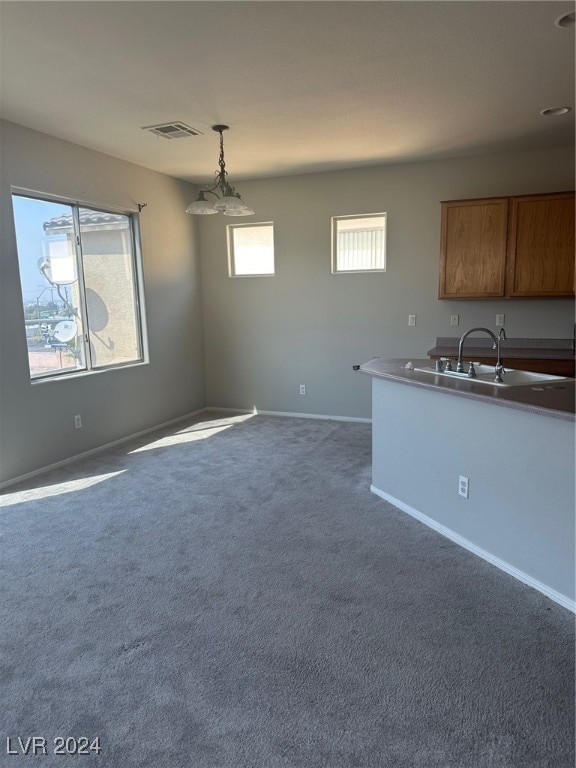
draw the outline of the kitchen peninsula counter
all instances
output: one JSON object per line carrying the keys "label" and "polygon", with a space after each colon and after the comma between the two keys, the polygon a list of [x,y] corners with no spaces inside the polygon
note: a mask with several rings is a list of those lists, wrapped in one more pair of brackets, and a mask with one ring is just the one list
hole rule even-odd
{"label": "kitchen peninsula counter", "polygon": [[375,358],[359,366],[361,371],[375,377],[390,379],[412,386],[434,389],[445,394],[491,402],[495,405],[524,410],[570,421],[575,421],[576,379],[561,378],[556,382],[543,382],[530,385],[515,386],[493,385],[464,378],[459,378],[407,369],[405,364],[412,363],[414,368],[429,367],[434,364],[428,359],[397,359]]}
{"label": "kitchen peninsula counter", "polygon": [[430,360],[374,358],[360,366],[360,370],[372,377],[372,492],[448,538],[569,609],[575,611],[575,477],[574,380],[519,386],[504,386],[407,369],[408,361],[418,368],[433,365]]}

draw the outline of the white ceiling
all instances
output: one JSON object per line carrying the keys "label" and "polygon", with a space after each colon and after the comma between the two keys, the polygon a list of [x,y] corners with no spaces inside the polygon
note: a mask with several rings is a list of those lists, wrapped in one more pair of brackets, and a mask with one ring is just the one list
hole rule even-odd
{"label": "white ceiling", "polygon": [[[209,129],[213,123],[227,123],[231,129],[225,136],[226,162],[232,180],[430,158],[565,145],[574,141],[574,111],[564,117],[542,118],[539,110],[562,105],[574,106],[574,28],[560,28],[553,23],[560,15],[574,10],[574,2],[530,1],[411,2],[402,0],[375,2],[227,2],[218,0],[167,2],[134,0],[130,2],[0,2],[1,112],[3,118],[174,176],[197,182],[208,181],[217,169],[218,136]],[[179,119],[204,133],[200,136],[167,141],[142,131],[140,127]]]}

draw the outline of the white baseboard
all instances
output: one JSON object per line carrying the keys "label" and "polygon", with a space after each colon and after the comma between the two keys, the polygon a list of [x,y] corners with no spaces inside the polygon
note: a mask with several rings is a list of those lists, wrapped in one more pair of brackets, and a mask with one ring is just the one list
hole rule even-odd
{"label": "white baseboard", "polygon": [[326,420],[331,420],[344,422],[373,423],[371,418],[317,414],[293,412],[283,412],[271,410],[250,409],[230,408],[214,406],[210,406],[205,410],[216,411],[242,413],[252,413],[256,415],[265,415],[300,418]]}
{"label": "white baseboard", "polygon": [[450,529],[371,484],[371,491],[375,494],[426,525],[442,535],[527,585],[537,590],[550,599],[576,614],[576,601],[573,600],[551,588],[522,571],[479,547]]}
{"label": "white baseboard", "polygon": [[203,411],[210,412],[222,413],[239,414],[251,414],[256,415],[258,412],[254,409],[247,409],[226,407],[214,406],[207,406]]}
{"label": "white baseboard", "polygon": [[0,490],[54,470],[63,467],[94,455],[155,431],[171,425],[194,417],[206,411],[206,407],[197,410],[145,429],[81,453],[24,474],[0,483]]}
{"label": "white baseboard", "polygon": [[194,417],[206,412],[241,413],[317,419],[322,419],[349,422],[360,422],[371,423],[371,419],[299,413],[268,411],[260,411],[256,409],[247,409],[207,406],[179,417],[161,423],[94,448],[5,481],[0,482],[0,490],[20,483],[59,468],[66,466],[120,445],[124,443],[168,426]]}

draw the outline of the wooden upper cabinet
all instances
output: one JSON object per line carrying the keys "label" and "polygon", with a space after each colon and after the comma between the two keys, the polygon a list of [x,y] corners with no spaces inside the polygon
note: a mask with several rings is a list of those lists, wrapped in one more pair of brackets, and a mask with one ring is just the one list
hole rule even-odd
{"label": "wooden upper cabinet", "polygon": [[466,297],[486,298],[503,296],[505,287],[508,209],[508,198],[491,198],[486,199],[453,201],[442,203],[442,229],[439,298]]}
{"label": "wooden upper cabinet", "polygon": [[566,193],[442,202],[441,248],[439,298],[544,297],[574,296],[575,223],[574,208],[574,192]]}
{"label": "wooden upper cabinet", "polygon": [[507,295],[519,297],[526,296],[574,296],[575,226],[574,193],[552,195],[517,197],[511,199],[507,277]]}

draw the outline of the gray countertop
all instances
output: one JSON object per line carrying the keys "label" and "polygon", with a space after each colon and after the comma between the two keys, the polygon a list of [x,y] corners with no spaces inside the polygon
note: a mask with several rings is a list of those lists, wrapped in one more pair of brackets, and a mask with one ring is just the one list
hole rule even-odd
{"label": "gray countertop", "polygon": [[[503,359],[541,359],[574,360],[574,340],[569,339],[510,338],[502,342],[501,351]],[[496,352],[493,348],[491,340],[484,337],[471,336],[466,339],[464,350],[464,359],[471,359],[474,355],[486,358],[496,358]],[[432,356],[453,357],[457,356],[459,339],[455,337],[437,337],[435,346],[426,353]]]}
{"label": "gray countertop", "polygon": [[375,377],[396,381],[411,386],[433,389],[446,394],[475,399],[501,406],[523,410],[550,417],[575,421],[575,379],[560,379],[556,384],[545,383],[526,386],[499,386],[462,379],[411,370],[405,368],[406,364],[410,362],[416,367],[426,367],[431,365],[430,359],[416,359],[400,358],[394,359],[374,358],[360,366],[360,371]]}

